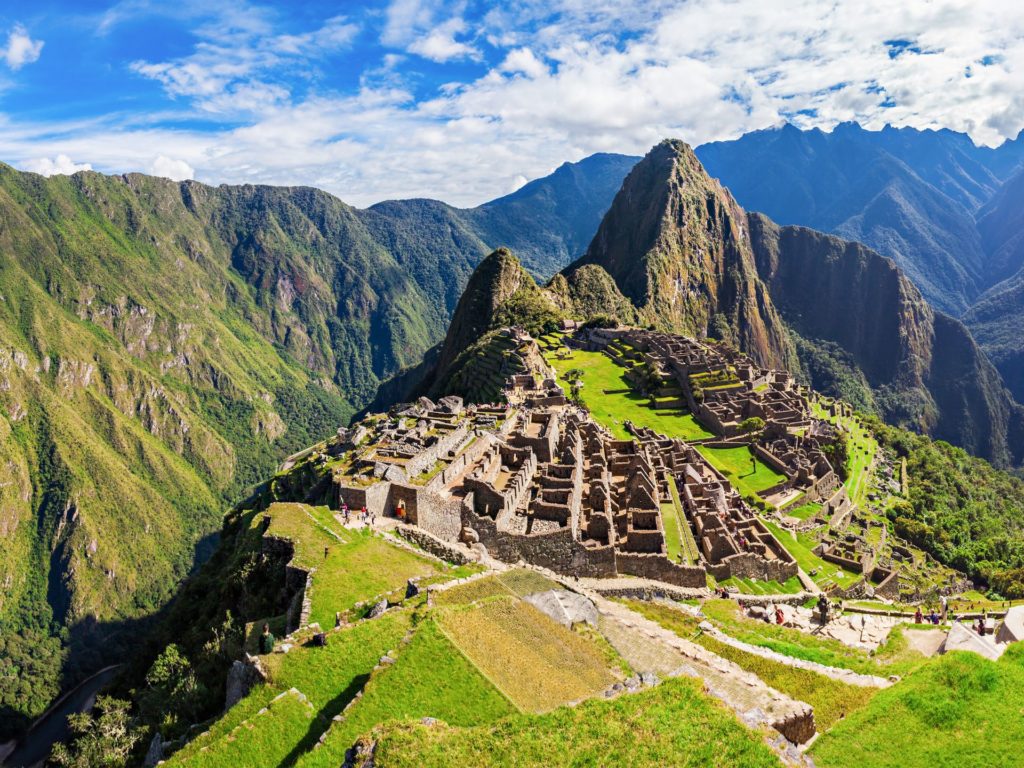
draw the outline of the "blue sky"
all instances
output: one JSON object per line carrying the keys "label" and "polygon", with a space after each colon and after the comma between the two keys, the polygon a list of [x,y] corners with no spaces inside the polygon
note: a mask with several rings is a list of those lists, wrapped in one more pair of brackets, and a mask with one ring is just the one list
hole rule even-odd
{"label": "blue sky", "polygon": [[1024,3],[958,0],[839,3],[810,0],[649,0],[640,6],[605,0],[507,0],[503,2],[392,0],[373,2],[236,2],[129,0],[9,0],[0,4],[0,161],[46,174],[88,168],[109,172],[138,171],[215,183],[308,184],[325,188],[357,206],[393,197],[429,196],[466,206],[503,194],[559,165],[598,151],[641,153],[666,135],[698,144],[787,121],[826,129],[843,120],[965,130],[979,143],[996,144],[1024,128]]}

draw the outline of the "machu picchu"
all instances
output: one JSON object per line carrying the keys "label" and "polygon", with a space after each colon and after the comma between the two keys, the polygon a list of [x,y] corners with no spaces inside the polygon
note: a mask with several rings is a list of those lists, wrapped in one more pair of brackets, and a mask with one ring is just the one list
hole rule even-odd
{"label": "machu picchu", "polygon": [[395,768],[500,767],[933,768],[971,761],[993,768],[1024,768],[1024,467],[1024,108],[1016,78],[1024,64],[1024,12],[1010,2],[792,3],[722,0],[617,3],[384,0],[372,3],[49,0],[0,8],[0,768]]}

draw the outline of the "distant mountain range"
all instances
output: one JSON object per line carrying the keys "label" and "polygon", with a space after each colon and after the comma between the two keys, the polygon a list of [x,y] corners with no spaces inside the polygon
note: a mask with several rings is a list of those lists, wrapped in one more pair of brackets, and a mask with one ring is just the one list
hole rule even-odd
{"label": "distant mountain range", "polygon": [[947,130],[886,129],[871,132],[854,123],[843,123],[830,132],[798,129],[791,125],[750,133],[736,140],[703,145],[696,152],[710,174],[720,179],[746,209],[762,212],[778,223],[803,225],[863,243],[894,260],[935,308],[964,320],[1018,399],[1024,399],[1024,340],[1018,330],[1024,311],[1020,284],[1024,279],[1024,207],[1024,134],[995,148],[976,147],[967,135]]}

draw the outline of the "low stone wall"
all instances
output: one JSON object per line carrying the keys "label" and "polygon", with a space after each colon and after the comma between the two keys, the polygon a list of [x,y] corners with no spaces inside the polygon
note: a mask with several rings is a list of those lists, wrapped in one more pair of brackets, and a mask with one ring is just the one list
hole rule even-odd
{"label": "low stone wall", "polygon": [[364,505],[370,513],[381,516],[387,515],[387,503],[391,484],[386,481],[379,481],[366,487],[338,484],[338,508],[343,503],[348,505],[351,510],[359,511]]}
{"label": "low stone wall", "polygon": [[407,525],[398,525],[396,531],[401,537],[415,544],[427,552],[446,561],[459,565],[467,564],[473,561],[462,549],[446,542],[415,526]]}
{"label": "low stone wall", "polygon": [[872,580],[881,579],[878,583],[873,585],[874,595],[885,599],[896,600],[899,596],[899,589],[898,570],[889,571],[881,568],[875,568],[872,573]]}
{"label": "low stone wall", "polygon": [[285,563],[285,581],[283,587],[283,600],[286,616],[286,628],[289,633],[302,626],[308,619],[311,607],[309,595],[313,572],[291,564],[295,552],[293,542],[282,537],[264,535],[261,541],[261,552],[266,556],[283,559]]}
{"label": "low stone wall", "polygon": [[685,588],[705,588],[707,583],[705,567],[699,566],[684,566],[673,562],[661,554],[619,553],[615,556],[617,572],[663,582]]}
{"label": "low stone wall", "polygon": [[823,560],[840,566],[855,573],[864,573],[864,566],[862,561],[856,561],[833,554],[827,550],[822,550],[819,555]]}
{"label": "low stone wall", "polygon": [[798,574],[798,564],[794,561],[767,560],[759,555],[748,552],[741,552],[724,558],[719,564],[707,566],[707,570],[718,580],[724,580],[732,577],[749,578],[764,580],[771,580],[782,583]]}

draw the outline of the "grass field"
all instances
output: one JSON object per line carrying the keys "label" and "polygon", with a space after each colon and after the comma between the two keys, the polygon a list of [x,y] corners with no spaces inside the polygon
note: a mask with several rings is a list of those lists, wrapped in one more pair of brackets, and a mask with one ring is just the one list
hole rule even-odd
{"label": "grass field", "polygon": [[886,676],[891,674],[904,675],[917,668],[926,661],[925,657],[910,648],[898,626],[891,632],[889,638],[873,654],[845,645],[839,641],[805,633],[798,630],[753,620],[741,615],[735,602],[731,600],[706,600],[703,604],[703,612],[709,619],[727,634],[746,643],[771,649],[786,655],[830,666],[845,668],[856,672]]}
{"label": "grass field", "polygon": [[880,768],[939,768],[972,764],[994,768],[1010,768],[1022,765],[1021,745],[1024,737],[1024,644],[1011,645],[999,662],[992,662],[972,653],[953,653],[938,657],[893,687],[879,692],[868,706],[852,714],[817,741],[811,751],[816,764],[824,768],[851,768],[870,765]]}
{"label": "grass field", "polygon": [[624,377],[626,369],[614,362],[603,353],[574,350],[570,356],[560,359],[553,355],[547,355],[547,360],[556,371],[568,391],[569,385],[563,381],[567,371],[575,369],[582,371],[581,398],[597,422],[610,429],[617,439],[630,439],[624,427],[626,421],[650,427],[667,436],[688,440],[702,439],[713,436],[690,413],[674,409],[655,409],[650,407],[648,399],[633,391]]}
{"label": "grass field", "polygon": [[523,711],[540,712],[593,695],[615,682],[615,678],[607,666],[600,649],[579,635],[559,625],[531,605],[510,596],[490,598],[471,607],[451,608],[437,613],[438,624],[446,635],[493,684]]}
{"label": "grass field", "polygon": [[731,448],[712,448],[704,446],[697,446],[698,451],[717,469],[724,474],[731,484],[744,496],[752,495],[785,481],[786,477],[754,457],[749,448],[743,446]]}
{"label": "grass field", "polygon": [[242,765],[254,768],[273,768],[285,762],[294,747],[308,731],[315,717],[314,709],[297,692],[287,691],[234,728],[224,737],[211,743],[206,750],[196,752],[188,758],[168,761],[167,765],[187,766],[191,768],[234,768]]}
{"label": "grass field", "polygon": [[[297,646],[287,654],[272,654],[261,658],[268,675],[268,683],[254,689],[211,727],[208,732],[197,737],[168,760],[168,766],[190,765],[206,765],[198,759],[211,751],[200,752],[200,748],[223,742],[240,722],[253,716],[279,693],[294,687],[308,696],[316,719],[296,734],[289,750],[295,756],[312,745],[337,713],[355,696],[382,655],[397,647],[411,625],[411,612],[395,610],[375,620],[357,624],[350,628],[328,634],[328,644],[322,648]],[[277,766],[279,762],[240,763],[236,765]]]}
{"label": "grass field", "polygon": [[[669,487],[672,500],[672,509],[669,513],[674,516],[680,535],[680,545],[683,562],[694,565],[699,559],[699,551],[691,529],[687,523],[681,500],[675,482],[669,482]],[[665,519],[664,524],[666,528],[666,541],[668,541],[670,521]]]}
{"label": "grass field", "polygon": [[838,565],[825,561],[813,552],[813,548],[818,544],[809,534],[789,532],[772,521],[765,519],[764,523],[778,540],[795,558],[800,568],[809,575],[813,570],[818,572],[812,577],[821,587],[835,583],[845,588],[858,581],[862,575],[843,569]]}
{"label": "grass field", "polygon": [[494,686],[489,683],[447,639],[431,619],[419,624],[409,644],[398,646],[396,662],[373,676],[360,699],[346,711],[344,720],[333,723],[327,737],[321,746],[305,754],[297,763],[297,768],[335,768],[344,763],[346,751],[360,735],[383,723],[433,717],[455,726],[468,726],[491,722],[516,712],[515,708]]}
{"label": "grass field", "polygon": [[609,701],[594,700],[539,716],[517,715],[486,726],[470,728],[450,728],[442,726],[407,725],[383,730],[375,755],[376,768],[438,768],[452,766],[489,766],[493,768],[548,768],[552,766],[672,766],[676,768],[703,768],[710,765],[737,768],[778,768],[779,762],[758,734],[743,727],[722,704],[701,692],[699,681],[675,677],[641,693],[625,695]]}
{"label": "grass field", "polygon": [[818,513],[821,509],[823,505],[819,503],[814,502],[805,504],[787,510],[782,514],[801,520],[805,520],[809,519]]}
{"label": "grass field", "polygon": [[744,594],[795,594],[803,590],[803,586],[798,577],[794,576],[783,583],[736,577],[718,581],[719,585],[724,587],[735,586]]}
{"label": "grass field", "polygon": [[403,586],[410,577],[435,575],[442,570],[436,562],[391,544],[363,530],[346,530],[336,522],[328,509],[300,504],[276,503],[268,509],[272,521],[267,534],[292,540],[295,545],[294,564],[315,569],[311,594],[311,622],[319,623],[322,628],[334,627],[336,612],[349,610],[355,603]]}
{"label": "grass field", "polygon": [[818,732],[823,732],[852,712],[866,705],[876,693],[878,689],[855,686],[831,679],[812,671],[799,669],[734,648],[707,635],[697,633],[699,620],[670,607],[644,601],[628,601],[632,609],[683,637],[689,637],[707,649],[755,674],[771,687],[794,698],[809,703],[814,709],[815,721]]}
{"label": "grass field", "polygon": [[529,569],[514,569],[500,574],[485,577],[435,593],[433,600],[434,605],[467,605],[490,597],[514,595],[520,597],[530,594],[560,588],[560,585]]}

